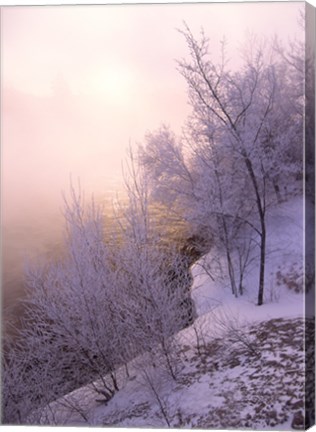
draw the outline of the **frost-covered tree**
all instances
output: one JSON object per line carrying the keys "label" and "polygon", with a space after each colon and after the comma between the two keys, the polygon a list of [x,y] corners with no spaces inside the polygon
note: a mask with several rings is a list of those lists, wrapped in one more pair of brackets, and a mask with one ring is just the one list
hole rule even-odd
{"label": "frost-covered tree", "polygon": [[[113,296],[111,275],[107,263],[107,252],[103,238],[102,212],[93,205],[86,207],[80,193],[76,193],[72,187],[70,202],[66,202],[65,213],[67,224],[66,246],[62,258],[50,263],[29,267],[26,276],[28,294],[24,302],[24,315],[21,328],[9,350],[9,360],[4,376],[10,376],[17,364],[22,384],[18,388],[25,387],[19,397],[22,406],[27,398],[34,411],[79,386],[98,378],[102,384],[102,391],[109,399],[118,388],[115,368],[124,361],[120,338],[118,338],[116,325],[120,320],[114,317],[110,306],[117,300]],[[4,387],[4,393],[12,391],[12,384]]]}
{"label": "frost-covered tree", "polygon": [[233,295],[243,294],[243,279],[245,271],[251,260],[251,253],[254,241],[254,226],[251,221],[253,206],[247,200],[249,186],[245,178],[241,174],[239,166],[234,158],[228,158],[214,142],[208,138],[202,142],[196,139],[193,145],[194,153],[193,163],[194,169],[198,174],[196,184],[196,195],[198,199],[198,206],[194,209],[195,213],[212,234],[213,240],[222,255],[226,256],[226,266]]}
{"label": "frost-covered tree", "polygon": [[[154,199],[161,201],[167,206],[172,206],[175,212],[189,223],[194,234],[191,239],[198,236],[200,242],[204,240],[208,247],[213,243],[226,258],[226,273],[229,278],[233,295],[243,294],[243,279],[246,269],[252,258],[251,254],[254,244],[254,226],[250,219],[253,209],[247,201],[248,185],[246,179],[240,172],[240,168],[231,157],[227,157],[220,147],[217,147],[210,137],[197,136],[189,142],[189,146],[185,147],[185,143],[181,143],[168,128],[163,127],[156,132],[147,135],[145,145],[139,147],[140,162],[145,169],[150,185],[151,194]],[[186,145],[188,140],[186,136]]]}
{"label": "frost-covered tree", "polygon": [[[237,165],[241,176],[248,183],[247,194],[248,206],[253,207],[252,224],[259,237],[260,254],[258,294],[258,306],[263,303],[267,229],[266,224],[266,216],[269,206],[273,200],[272,190],[274,189],[279,200],[278,180],[287,163],[280,163],[285,155],[295,148],[299,154],[299,139],[302,123],[291,106],[291,93],[282,73],[283,69],[281,61],[270,48],[261,43],[253,44],[246,52],[243,66],[236,72],[232,72],[228,69],[224,53],[221,62],[217,63],[213,60],[209,50],[209,42],[203,32],[199,41],[194,37],[187,26],[183,33],[190,51],[190,59],[179,61],[179,69],[188,84],[190,101],[193,110],[191,125],[195,136],[210,137],[215,146],[219,148],[227,161],[232,160],[227,167],[227,176],[231,177],[230,165]],[[242,179],[235,189],[236,199],[243,200]],[[303,173],[300,161],[294,160],[298,167],[298,174]],[[224,191],[227,196],[228,186],[224,185]]]}
{"label": "frost-covered tree", "polygon": [[[180,141],[166,128],[147,136],[146,146],[140,148],[140,161],[147,169],[154,197],[171,203],[206,235],[210,235],[214,241],[224,247],[227,264],[227,270],[234,295],[242,289],[242,278],[255,242],[259,245],[259,265],[258,306],[263,303],[267,229],[266,218],[269,207],[285,198],[285,190],[289,182],[299,180],[297,188],[302,189],[302,160],[301,141],[302,137],[301,82],[293,72],[290,79],[285,79],[289,66],[271,44],[253,39],[249,47],[245,49],[243,65],[236,71],[229,70],[223,45],[221,60],[217,63],[210,53],[209,42],[203,31],[199,40],[194,37],[187,26],[183,32],[191,57],[178,62],[179,71],[187,81],[192,114],[188,122],[185,136]],[[297,63],[302,59],[298,56]],[[292,90],[298,86],[298,91]]]}
{"label": "frost-covered tree", "polygon": [[139,145],[139,157],[138,161],[144,170],[148,184],[148,188],[151,199],[164,205],[166,209],[170,211],[175,215],[175,219],[178,223],[183,220],[190,225],[190,237],[199,236],[199,231],[203,231],[203,237],[211,240],[212,234],[209,229],[210,226],[208,217],[202,208],[203,204],[199,182],[201,172],[190,162],[192,148],[187,148],[186,143],[178,138],[168,127],[163,126],[156,131],[147,134],[144,145]]}
{"label": "frost-covered tree", "polygon": [[128,206],[123,210],[123,216],[120,220],[121,229],[123,233],[120,247],[115,249],[115,260],[119,265],[116,270],[117,285],[121,291],[120,299],[122,307],[122,313],[133,332],[131,342],[142,351],[153,350],[162,354],[162,358],[173,378],[176,378],[176,362],[173,356],[174,335],[181,329],[191,323],[194,317],[194,307],[190,295],[191,276],[189,272],[187,259],[178,250],[165,243],[157,226],[158,222],[151,213],[146,178],[142,172],[142,168],[136,165],[131,154],[129,169],[129,178],[127,182]]}
{"label": "frost-covered tree", "polygon": [[125,378],[128,373],[127,363],[135,356],[149,350],[156,353],[171,375],[176,379],[177,363],[173,350],[175,333],[193,321],[194,310],[189,291],[191,280],[186,260],[177,250],[169,251],[160,239],[150,215],[145,186],[135,179],[128,189],[128,202],[117,221],[118,229],[106,238],[102,210],[93,203],[86,205],[81,192],[71,188],[70,199],[65,201],[66,236],[65,247],[61,257],[51,262],[29,266],[26,274],[28,294],[24,302],[24,316],[21,329],[6,349],[6,359],[3,370],[3,409],[5,422],[19,423],[38,422],[51,402],[62,397],[76,388],[98,380],[93,389],[106,401],[110,399],[119,388],[124,377],[123,368],[118,376],[118,369],[125,364]]}

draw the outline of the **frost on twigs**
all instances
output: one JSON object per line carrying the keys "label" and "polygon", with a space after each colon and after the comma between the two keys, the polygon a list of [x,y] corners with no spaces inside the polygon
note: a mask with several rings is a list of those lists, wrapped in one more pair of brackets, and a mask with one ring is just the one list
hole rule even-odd
{"label": "frost on twigs", "polygon": [[[24,305],[23,325],[13,344],[9,346],[8,362],[4,372],[5,395],[4,410],[6,419],[15,423],[24,423],[31,410],[34,414],[32,420],[36,424],[35,413],[39,413],[53,401],[59,399],[67,406],[73,404],[72,409],[77,410],[71,398],[61,399],[65,395],[98,379],[98,385],[93,388],[97,399],[105,403],[109,402],[129,377],[128,362],[139,354],[153,349],[175,381],[177,377],[177,363],[174,357],[174,335],[193,321],[195,315],[194,306],[190,296],[190,287],[192,280],[185,257],[176,248],[166,247],[156,230],[149,209],[145,184],[136,177],[132,177],[133,182],[128,189],[129,201],[120,218],[116,220],[116,230],[106,238],[102,209],[92,201],[86,204],[81,190],[71,186],[69,200],[65,200],[65,212],[66,228],[65,251],[59,259],[40,265],[28,266],[26,274],[28,292]],[[117,374],[121,366],[125,374]],[[83,419],[86,414],[77,408]]]}
{"label": "frost on twigs", "polygon": [[222,339],[229,349],[236,349],[244,351],[247,355],[254,356],[258,358],[261,356],[259,344],[255,334],[249,334],[249,325],[245,319],[240,319],[240,317],[231,311],[222,309],[222,310],[213,312],[213,316],[214,336]]}
{"label": "frost on twigs", "polygon": [[[191,113],[182,136],[177,138],[172,131],[164,126],[157,131],[147,135],[145,144],[139,150],[141,164],[146,173],[152,197],[168,206],[172,206],[178,214],[191,225],[193,231],[205,239],[210,246],[219,248],[226,261],[224,270],[230,282],[232,293],[236,297],[243,294],[245,277],[255,257],[258,261],[257,304],[262,305],[264,301],[265,278],[268,231],[267,218],[271,208],[303,190],[302,138],[303,134],[304,97],[297,89],[304,89],[304,51],[300,42],[294,44],[292,52],[254,36],[249,39],[242,52],[243,63],[238,70],[230,70],[225,41],[220,44],[220,58],[214,57],[214,48],[203,30],[196,37],[185,23],[181,32],[187,45],[188,58],[178,60],[178,69],[187,84]],[[295,186],[289,191],[288,184]],[[312,110],[308,109],[308,118]]]}

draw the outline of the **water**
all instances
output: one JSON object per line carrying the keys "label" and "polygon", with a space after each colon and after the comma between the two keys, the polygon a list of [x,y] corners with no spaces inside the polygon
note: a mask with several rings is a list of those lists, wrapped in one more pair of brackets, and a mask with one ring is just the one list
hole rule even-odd
{"label": "water", "polygon": [[[19,321],[23,314],[23,308],[20,301],[25,294],[26,287],[24,274],[27,263],[36,263],[49,261],[58,257],[63,249],[65,229],[65,220],[62,211],[62,206],[57,204],[44,206],[21,216],[6,220],[2,227],[2,306],[3,310],[2,319],[3,336],[12,333],[10,322],[19,327]],[[117,195],[112,188],[98,200],[102,201],[105,219],[105,232],[112,230],[111,219],[113,215],[112,200]],[[176,241],[176,238],[183,238],[183,226],[174,223],[169,226],[161,227],[161,232],[165,241]],[[165,215],[161,209],[157,209],[154,216],[165,223]]]}
{"label": "water", "polygon": [[21,315],[22,310],[19,304],[25,293],[24,269],[28,262],[35,262],[39,259],[50,259],[61,247],[63,235],[62,214],[39,212],[36,217],[29,215],[23,219],[17,218],[11,222],[10,221],[3,225],[2,230],[2,307],[3,311],[2,320],[4,334],[8,328],[9,321],[13,321],[16,325],[18,319]]}
{"label": "water", "polygon": [[[63,247],[65,231],[65,220],[63,214],[62,198],[60,201],[55,200],[47,201],[45,205],[29,206],[29,211],[25,211],[24,206],[21,211],[9,211],[9,207],[4,207],[1,232],[2,242],[2,282],[1,286],[2,296],[2,328],[4,336],[10,329],[10,324],[19,325],[19,319],[22,315],[23,309],[20,301],[25,294],[25,266],[29,263],[45,262],[58,257]],[[112,198],[116,194],[114,186],[106,191],[108,192],[98,199],[104,204],[104,210],[105,214],[111,214]]]}

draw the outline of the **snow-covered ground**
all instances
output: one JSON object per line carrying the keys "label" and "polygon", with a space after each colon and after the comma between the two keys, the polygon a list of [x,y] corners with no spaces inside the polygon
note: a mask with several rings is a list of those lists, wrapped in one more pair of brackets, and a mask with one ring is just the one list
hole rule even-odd
{"label": "snow-covered ground", "polygon": [[[194,278],[192,293],[199,316],[192,326],[183,330],[174,338],[177,362],[177,381],[173,380],[160,363],[160,359],[146,353],[129,364],[129,378],[125,374],[123,368],[119,371],[120,389],[107,404],[96,402],[97,395],[90,386],[80,389],[52,404],[43,423],[53,423],[61,425],[143,427],[216,428],[227,429],[290,430],[294,414],[304,409],[304,294],[295,290],[302,284],[303,258],[303,208],[301,199],[296,198],[277,207],[269,216],[265,294],[265,303],[261,306],[256,305],[258,278],[257,264],[245,278],[245,294],[237,298],[232,296],[228,281],[222,278],[213,280],[212,256],[212,252],[195,264],[192,270]],[[314,326],[312,322],[308,327],[312,333]]]}
{"label": "snow-covered ground", "polygon": [[[303,206],[302,198],[298,197],[276,207],[268,217],[267,228],[267,237],[264,303],[261,307],[256,306],[258,289],[259,275],[258,259],[252,263],[250,271],[246,274],[244,287],[245,291],[244,295],[236,299],[231,293],[228,278],[224,279],[220,276],[213,259],[213,252],[199,261],[193,268],[194,282],[192,289],[192,294],[199,316],[215,308],[225,309],[231,313],[244,317],[248,320],[262,320],[279,317],[303,316],[304,312],[304,296],[295,294],[294,289],[290,290],[284,280],[283,276],[287,278],[289,283],[303,287],[303,249],[304,245]],[[224,260],[222,257],[220,265],[225,266]],[[214,275],[212,280],[208,273]]]}

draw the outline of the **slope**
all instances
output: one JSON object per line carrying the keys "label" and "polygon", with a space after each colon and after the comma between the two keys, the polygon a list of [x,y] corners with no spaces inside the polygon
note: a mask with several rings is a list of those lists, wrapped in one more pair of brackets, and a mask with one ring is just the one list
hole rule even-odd
{"label": "slope", "polygon": [[[128,377],[123,369],[118,371],[120,389],[110,401],[103,403],[97,400],[95,389],[100,387],[97,382],[76,391],[50,405],[41,415],[40,424],[153,427],[218,428],[267,429],[288,430],[292,427],[302,429],[304,425],[304,391],[305,369],[304,337],[305,332],[312,341],[314,337],[314,324],[312,319],[304,322],[303,266],[303,223],[302,202],[298,197],[277,207],[270,215],[268,223],[269,234],[268,242],[266,290],[265,305],[256,306],[257,269],[255,263],[246,276],[244,296],[237,298],[232,296],[227,279],[214,277],[213,257],[212,252],[196,263],[192,270],[194,278],[192,293],[199,315],[195,323],[175,336],[173,357],[177,370],[177,380],[171,379],[158,352],[149,352],[130,362]],[[307,353],[313,361],[312,345],[306,344]]]}

